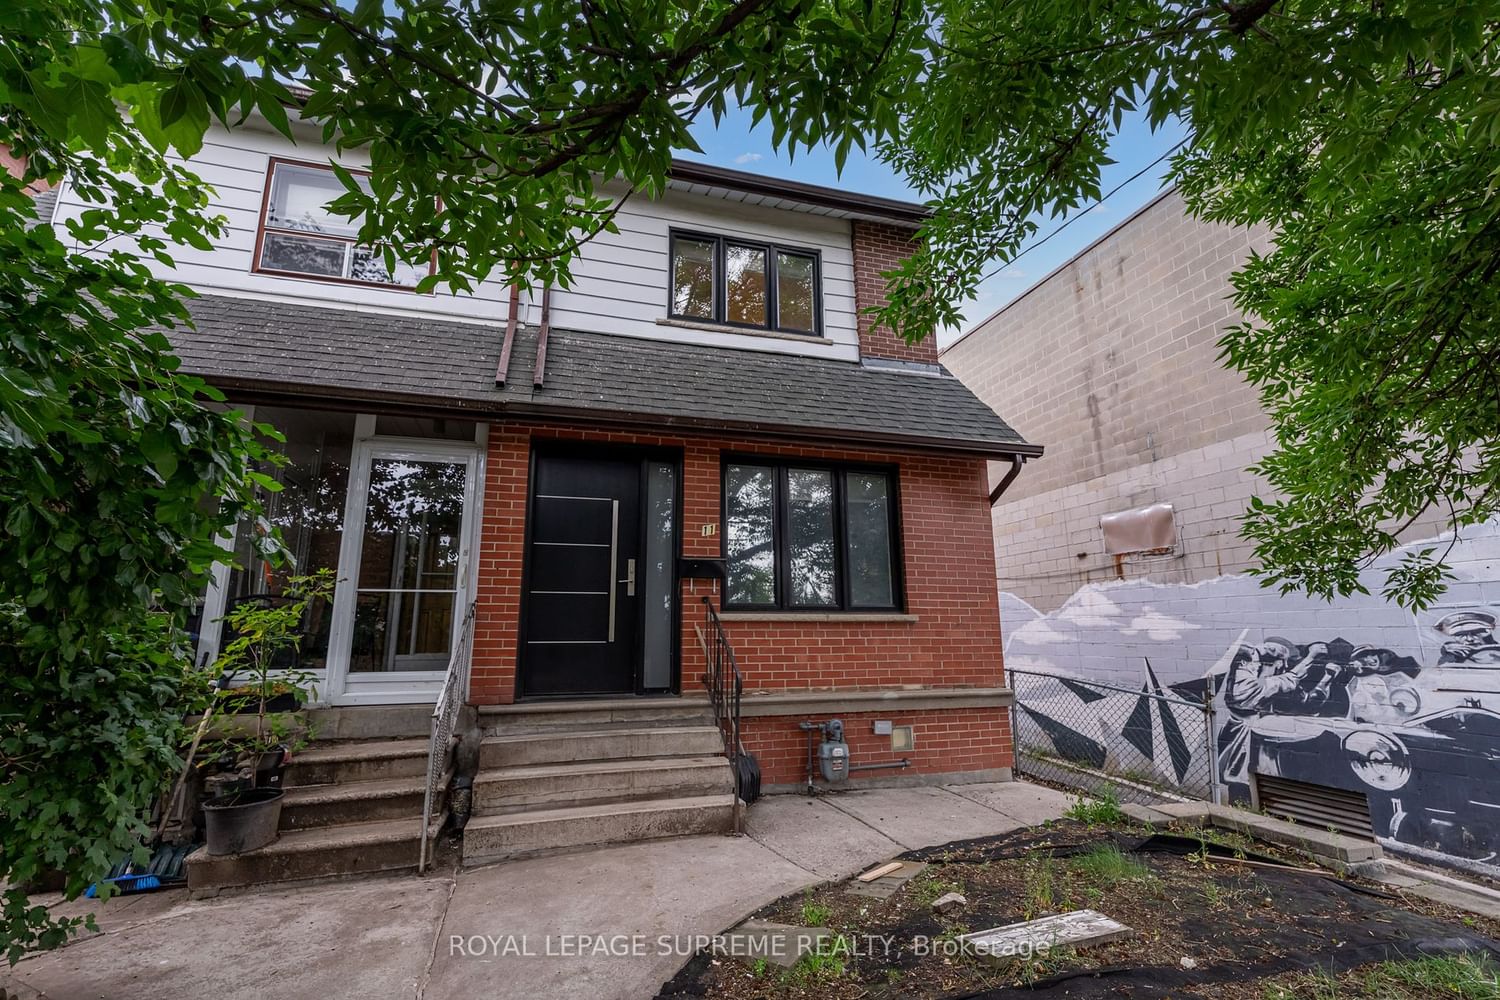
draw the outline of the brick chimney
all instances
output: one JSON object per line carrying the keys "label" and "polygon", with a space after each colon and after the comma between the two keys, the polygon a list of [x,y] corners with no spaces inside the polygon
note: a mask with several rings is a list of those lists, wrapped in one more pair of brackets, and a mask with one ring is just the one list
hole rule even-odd
{"label": "brick chimney", "polygon": [[916,231],[902,226],[854,219],[852,223],[852,243],[856,300],[861,356],[937,364],[938,351],[935,337],[930,336],[915,345],[906,343],[889,330],[875,325],[874,318],[864,310],[886,304],[886,282],[880,273],[894,269],[914,251],[917,245]]}

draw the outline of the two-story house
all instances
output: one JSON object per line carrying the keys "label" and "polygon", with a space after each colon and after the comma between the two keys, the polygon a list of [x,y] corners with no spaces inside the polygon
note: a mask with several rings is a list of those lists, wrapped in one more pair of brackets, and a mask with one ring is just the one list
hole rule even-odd
{"label": "two-story house", "polygon": [[[770,790],[805,787],[810,773],[808,721],[843,720],[857,780],[993,780],[1011,775],[1010,695],[1003,678],[987,462],[1040,454],[937,363],[935,344],[909,345],[873,325],[865,310],[881,301],[884,272],[908,253],[925,213],[923,206],[691,163],[678,163],[660,200],[631,199],[608,232],[583,246],[571,286],[521,293],[492,282],[467,295],[414,292],[420,274],[405,265],[392,273],[325,204],[342,190],[315,136],[298,145],[255,125],[211,134],[191,165],[214,188],[231,232],[212,252],[180,251],[172,278],[194,287],[195,330],[172,334],[185,367],[221,387],[237,406],[285,434],[282,488],[265,501],[301,572],[330,568],[339,582],[332,602],[308,615],[299,666],[314,673],[330,735],[367,738],[308,751],[302,762],[328,765],[288,791],[276,878],[317,873],[286,859],[330,821],[358,820],[365,854],[335,870],[413,864],[431,706],[454,663],[480,746],[465,857],[497,857],[531,849],[726,827],[736,788],[704,686],[710,656],[727,641],[744,679],[739,736]],[[288,572],[257,560],[245,525],[200,612],[199,660],[210,663],[221,645],[225,608],[276,593]],[[269,879],[268,868],[220,866],[202,885]],[[65,184],[52,211],[58,224],[83,207]]]}

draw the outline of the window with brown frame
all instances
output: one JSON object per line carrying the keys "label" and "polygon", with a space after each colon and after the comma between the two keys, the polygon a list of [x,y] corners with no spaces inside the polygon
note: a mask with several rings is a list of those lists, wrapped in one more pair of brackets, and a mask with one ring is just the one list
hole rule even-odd
{"label": "window with brown frame", "polygon": [[[254,271],[332,281],[410,289],[432,272],[433,262],[415,266],[397,258],[388,269],[383,248],[357,243],[358,223],[330,212],[328,204],[346,192],[343,185],[331,169],[322,166],[271,159],[259,227]],[[362,186],[368,186],[368,174],[350,171]]]}

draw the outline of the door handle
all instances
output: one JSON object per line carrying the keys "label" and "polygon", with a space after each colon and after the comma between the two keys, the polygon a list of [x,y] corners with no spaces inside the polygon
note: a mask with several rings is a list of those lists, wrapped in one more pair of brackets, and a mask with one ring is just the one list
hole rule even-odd
{"label": "door handle", "polygon": [[[619,500],[612,500],[611,520],[610,561],[608,581],[607,642],[614,643],[616,634],[616,582],[619,530]],[[630,576],[633,581],[633,560],[631,560]]]}
{"label": "door handle", "polygon": [[626,584],[626,597],[634,597],[636,588],[636,559],[632,558],[627,560],[626,577],[618,582]]}

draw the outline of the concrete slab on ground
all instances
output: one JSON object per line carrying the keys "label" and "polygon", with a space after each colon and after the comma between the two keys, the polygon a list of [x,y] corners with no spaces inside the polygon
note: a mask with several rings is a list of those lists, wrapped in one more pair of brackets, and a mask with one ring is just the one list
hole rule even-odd
{"label": "concrete slab on ground", "polygon": [[[907,788],[843,792],[828,796],[825,800],[838,809],[861,820],[872,829],[910,849],[939,845],[950,841],[1000,834],[1026,825],[970,797],[958,794],[946,787],[913,787]],[[966,791],[986,786],[960,786]]]}
{"label": "concrete slab on ground", "polygon": [[897,863],[899,867],[887,874],[867,882],[856,879],[845,886],[848,894],[878,899],[887,899],[905,884],[927,869],[927,863],[906,861]]}
{"label": "concrete slab on ground", "polygon": [[1120,807],[1123,814],[1137,823],[1154,826],[1167,826],[1173,821],[1173,817],[1150,806],[1130,803],[1125,803]]}
{"label": "concrete slab on ground", "polygon": [[1404,891],[1420,897],[1492,919],[1500,919],[1500,902],[1481,894],[1446,885],[1428,883],[1405,888]]}
{"label": "concrete slab on ground", "polygon": [[1056,948],[1082,949],[1123,939],[1134,934],[1131,928],[1095,910],[1077,910],[1033,920],[960,935],[957,940],[982,958],[1003,963],[1019,957],[1024,958]]}
{"label": "concrete slab on ground", "polygon": [[1074,803],[1075,797],[1048,787],[1019,781],[942,786],[947,790],[998,812],[1014,821],[1016,826],[1032,826],[1061,818]]}
{"label": "concrete slab on ground", "polygon": [[762,958],[782,968],[790,969],[806,955],[819,949],[832,933],[827,927],[806,927],[759,920],[748,920],[726,934],[724,949],[729,955],[749,963]]}
{"label": "concrete slab on ground", "polygon": [[7,974],[52,1000],[114,1000],[121,997],[150,997],[156,1000],[301,1000],[310,997],[337,998],[414,996],[427,966],[435,927],[449,898],[450,884],[446,879],[368,878],[352,882],[241,894],[207,901],[181,902],[151,919],[123,924],[121,930],[100,934],[21,963]]}
{"label": "concrete slab on ground", "polygon": [[[697,836],[513,861],[462,873],[439,934],[435,959],[426,994],[427,998],[523,998],[572,996],[608,999],[650,997],[697,949],[693,936],[717,934],[753,910],[815,880],[810,874],[750,838]],[[524,935],[530,954],[505,957],[454,950],[453,939],[503,938]],[[546,954],[565,950],[566,934],[583,954]],[[580,936],[591,936],[586,948]]]}
{"label": "concrete slab on ground", "polygon": [[1381,860],[1383,853],[1379,845],[1371,841],[1230,807],[1216,805],[1211,807],[1212,821],[1215,826],[1236,831],[1269,842],[1292,847],[1312,856],[1345,864]]}
{"label": "concrete slab on ground", "polygon": [[750,837],[793,863],[826,880],[840,879],[867,869],[871,863],[889,858],[907,848],[855,817],[833,806],[826,799],[794,794],[765,796],[747,811],[747,832]]}
{"label": "concrete slab on ground", "polygon": [[[425,1000],[502,999],[558,996],[616,998],[649,996],[682,965],[705,937],[722,932],[768,902],[822,881],[851,875],[908,849],[996,833],[1061,814],[1068,798],[1018,782],[960,786],[968,795],[937,787],[866,790],[811,800],[796,795],[765,798],[749,809],[749,837],[700,836],[557,854],[424,878],[404,874],[253,891],[191,901],[182,890],[117,898],[99,909],[103,932],[0,972],[0,984],[27,986],[49,1000],[108,1000],[145,995],[155,1000],[340,1000],[422,996]],[[502,957],[467,954],[451,942],[476,937],[526,939],[534,955]],[[549,934],[556,953],[581,946],[579,935],[621,935],[641,953],[546,954]],[[95,903],[61,904],[66,912],[87,912]]]}
{"label": "concrete slab on ground", "polygon": [[1191,802],[1187,803],[1164,803],[1151,807],[1157,811],[1168,816],[1173,820],[1187,824],[1207,825],[1211,823],[1213,819],[1212,807],[1207,802]]}

